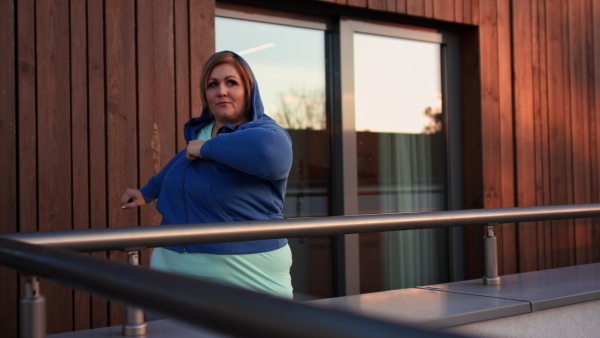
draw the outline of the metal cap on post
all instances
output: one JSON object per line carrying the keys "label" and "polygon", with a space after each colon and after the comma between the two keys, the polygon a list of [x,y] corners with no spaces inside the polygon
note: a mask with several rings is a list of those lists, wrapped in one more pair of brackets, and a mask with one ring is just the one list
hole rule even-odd
{"label": "metal cap on post", "polygon": [[25,296],[20,301],[20,318],[19,322],[20,338],[31,338],[46,337],[46,321],[45,298],[39,294],[39,282],[37,277],[33,276],[28,276],[25,282]]}
{"label": "metal cap on post", "polygon": [[[124,324],[122,330],[123,335],[128,336],[136,336],[145,335],[147,331],[147,323],[145,322],[144,313],[142,309],[133,307],[126,307],[126,319]],[[139,266],[139,251],[128,251],[128,259],[129,265],[135,266]]]}
{"label": "metal cap on post", "polygon": [[488,224],[485,228],[484,242],[485,274],[483,278],[483,284],[488,285],[501,285],[501,280],[498,274],[497,242],[495,237],[493,227],[498,224]]}

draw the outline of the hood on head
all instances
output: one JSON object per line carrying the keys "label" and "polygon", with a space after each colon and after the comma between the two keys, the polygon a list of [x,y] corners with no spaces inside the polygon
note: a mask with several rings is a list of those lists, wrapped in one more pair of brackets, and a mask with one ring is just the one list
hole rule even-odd
{"label": "hood on head", "polygon": [[[236,53],[231,51],[226,50],[219,52],[215,53],[215,54],[227,52],[234,54],[237,57],[247,66],[250,71],[254,85],[252,90],[248,98],[251,100],[250,105],[250,121],[254,121],[261,118],[266,115],[264,113],[264,107],[260,95],[257,82],[253,72],[251,68],[245,60],[240,56]],[[199,118],[201,123],[213,119],[207,106],[203,104],[202,112]]]}
{"label": "hood on head", "polygon": [[[264,108],[256,79],[252,70],[246,61],[240,56],[234,52],[225,50],[217,53],[229,52],[238,57],[249,69],[254,85],[249,96],[250,104],[250,122],[261,120],[263,122],[274,123],[274,121],[264,113]],[[214,119],[214,118],[210,113],[209,109],[204,103],[201,116],[193,118],[187,122],[184,128],[184,134],[186,141],[194,139],[201,128]],[[237,129],[237,127],[229,126],[232,130]]]}

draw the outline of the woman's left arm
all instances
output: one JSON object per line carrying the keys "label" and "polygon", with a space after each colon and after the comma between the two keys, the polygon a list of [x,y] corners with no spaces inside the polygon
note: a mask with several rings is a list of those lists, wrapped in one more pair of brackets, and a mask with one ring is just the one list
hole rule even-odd
{"label": "woman's left arm", "polygon": [[202,159],[210,159],[254,176],[267,180],[279,180],[288,176],[292,163],[292,145],[290,135],[281,127],[276,125],[263,127],[243,129],[231,133],[221,134],[203,144],[200,151]]}

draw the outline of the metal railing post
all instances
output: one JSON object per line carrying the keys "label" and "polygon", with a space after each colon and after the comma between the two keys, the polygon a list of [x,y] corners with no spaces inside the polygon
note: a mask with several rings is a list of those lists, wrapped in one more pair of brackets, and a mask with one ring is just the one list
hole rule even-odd
{"label": "metal railing post", "polygon": [[[128,306],[126,309],[126,319],[124,324],[122,330],[123,335],[128,336],[136,336],[145,335],[147,330],[147,323],[145,322],[144,313],[142,309]],[[128,259],[129,265],[135,266],[139,266],[139,251],[135,250],[127,251],[128,255]]]}
{"label": "metal railing post", "polygon": [[20,301],[20,318],[19,322],[20,338],[31,338],[46,337],[46,322],[45,299],[39,292],[39,282],[37,277],[28,275],[24,285],[25,289],[25,295]]}
{"label": "metal railing post", "polygon": [[494,226],[498,224],[489,224],[485,226],[484,245],[485,271],[485,275],[483,278],[483,284],[488,285],[500,285],[501,281],[500,277],[498,275],[498,268],[497,245],[497,239],[494,235]]}

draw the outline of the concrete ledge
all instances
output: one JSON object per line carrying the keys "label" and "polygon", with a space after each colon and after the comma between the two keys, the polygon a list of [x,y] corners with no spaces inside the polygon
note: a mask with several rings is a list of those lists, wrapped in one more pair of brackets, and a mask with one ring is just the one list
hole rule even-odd
{"label": "concrete ledge", "polygon": [[313,304],[344,309],[364,315],[432,329],[439,329],[521,314],[600,299],[600,263],[502,276],[502,284],[497,286],[484,286],[481,279],[374,293],[312,301]]}
{"label": "concrete ledge", "polygon": [[522,315],[501,318],[447,328],[441,331],[448,333],[469,337],[505,338],[510,337],[533,337],[556,338],[575,337],[579,338],[596,337],[600,336],[600,300],[596,300],[538,311]]}
{"label": "concrete ledge", "polygon": [[527,302],[515,300],[497,298],[424,289],[412,288],[327,299],[311,301],[312,304],[346,310],[364,315],[415,326],[419,326],[431,329],[437,329],[501,317],[522,314],[530,312],[530,306]]}
{"label": "concrete ledge", "polygon": [[498,286],[487,286],[482,284],[481,280],[474,280],[420,287],[426,289],[491,297],[497,298],[518,300],[530,302],[532,311],[536,311],[594,300],[600,299],[600,263],[568,267],[502,276],[502,284]]}

